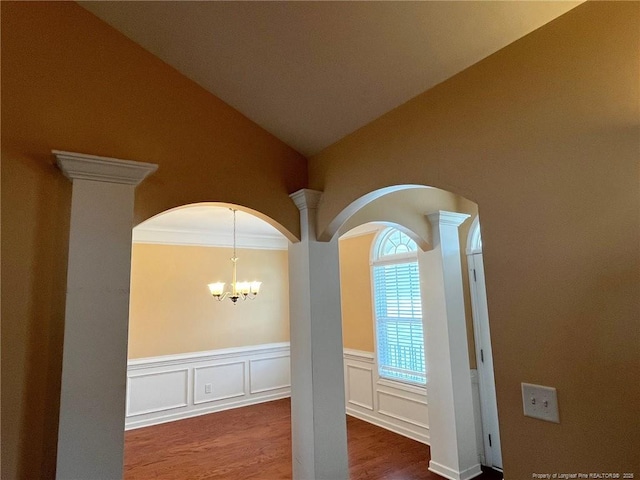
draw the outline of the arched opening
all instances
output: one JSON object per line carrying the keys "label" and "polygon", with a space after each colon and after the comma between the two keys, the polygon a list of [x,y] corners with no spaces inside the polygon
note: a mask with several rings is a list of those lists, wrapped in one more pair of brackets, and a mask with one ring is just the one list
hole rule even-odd
{"label": "arched opening", "polygon": [[[200,203],[174,208],[155,216],[133,228],[129,321],[125,439],[125,471],[135,472],[136,477],[153,477],[164,458],[172,458],[172,467],[186,478],[216,473],[215,468],[230,469],[224,462],[203,462],[202,451],[215,458],[228,459],[235,451],[232,442],[220,441],[224,437],[247,435],[242,425],[227,425],[231,409],[253,405],[264,407],[275,413],[289,410],[290,383],[288,261],[288,240],[272,222],[267,222],[252,210],[228,203]],[[227,298],[213,298],[206,284],[223,281],[226,292],[231,290],[233,258],[237,258],[237,281],[262,281],[259,295],[234,302]],[[280,465],[271,461],[269,448],[257,440],[245,446],[244,454],[260,464],[264,476],[276,476]],[[250,465],[236,465],[233,474],[237,478],[255,473]],[[179,438],[183,454],[175,455],[174,438]],[[291,426],[288,422],[283,431],[286,435]],[[232,413],[240,418],[242,408]],[[272,431],[274,442],[280,433]],[[147,443],[155,448],[139,448]],[[206,414],[226,412],[216,416]]]}
{"label": "arched opening", "polygon": [[[467,462],[467,470],[480,474],[476,430],[480,431],[480,418],[473,413],[479,411],[475,357],[467,266],[464,252],[468,240],[469,222],[453,227],[428,215],[451,213],[462,220],[469,216],[477,216],[477,205],[453,193],[430,187],[414,185],[402,185],[373,192],[353,202],[332,221],[323,235],[328,238],[337,234],[340,238],[340,259],[347,410],[348,414],[377,424],[408,437],[430,445],[433,451],[443,447],[446,451],[438,456],[439,461],[460,454]],[[430,343],[432,363],[427,365],[427,372],[436,369],[433,382],[427,381],[426,390],[410,382],[392,381],[379,375],[377,346],[375,342],[375,289],[372,272],[372,257],[364,267],[361,253],[360,274],[351,274],[347,271],[353,262],[345,263],[345,252],[375,252],[377,239],[381,239],[380,233],[392,225],[419,246],[425,341],[428,349]],[[452,443],[436,436],[448,427],[431,425],[442,418],[455,416],[466,417],[467,427],[465,443],[472,448],[455,445],[460,451],[451,452]],[[460,387],[454,393],[456,402],[464,398],[464,411],[452,412],[451,404],[454,400],[448,392],[440,391],[439,366],[462,359],[467,366],[449,374],[449,379]],[[366,342],[351,330],[359,327],[363,332],[366,321],[357,317],[357,311],[368,312],[370,328],[367,333],[374,341]],[[452,265],[443,260],[442,248],[447,248],[447,255],[454,251],[458,263]],[[429,469],[450,476],[443,463],[433,463],[433,457]],[[449,342],[454,351],[445,354],[437,351],[437,343]],[[349,291],[368,292],[369,309],[358,296],[349,295]],[[356,289],[353,278],[363,279],[368,285]],[[444,296],[456,297],[453,306],[443,300]],[[456,325],[449,333],[442,333],[453,320]],[[452,333],[448,339],[440,336]]]}

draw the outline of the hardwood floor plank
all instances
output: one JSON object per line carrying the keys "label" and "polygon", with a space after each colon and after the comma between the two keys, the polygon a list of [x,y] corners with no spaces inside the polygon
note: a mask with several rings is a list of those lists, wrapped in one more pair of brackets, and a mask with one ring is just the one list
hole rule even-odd
{"label": "hardwood floor plank", "polygon": [[[292,477],[291,460],[290,399],[284,399],[129,431],[125,435],[125,480],[288,480]],[[429,447],[420,443],[352,417],[347,417],[350,479],[355,480],[442,480],[440,476],[428,471]],[[484,473],[479,480],[498,480],[502,476]]]}

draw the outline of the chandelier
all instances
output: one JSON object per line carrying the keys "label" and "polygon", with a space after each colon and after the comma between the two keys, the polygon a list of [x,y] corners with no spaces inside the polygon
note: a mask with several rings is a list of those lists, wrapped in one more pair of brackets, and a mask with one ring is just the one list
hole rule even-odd
{"label": "chandelier", "polygon": [[230,291],[224,291],[225,287],[225,282],[217,282],[208,284],[211,295],[219,301],[228,298],[235,304],[240,299],[244,300],[249,299],[253,300],[258,295],[261,284],[259,281],[245,282],[237,282],[237,278],[236,271],[238,258],[236,252],[236,209],[230,209],[233,213],[233,257],[230,259],[232,263],[232,279]]}

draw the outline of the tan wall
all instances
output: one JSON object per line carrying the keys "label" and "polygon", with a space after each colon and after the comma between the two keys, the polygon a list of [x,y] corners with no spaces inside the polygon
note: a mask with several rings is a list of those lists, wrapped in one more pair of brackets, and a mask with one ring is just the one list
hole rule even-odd
{"label": "tan wall", "polygon": [[339,240],[339,251],[341,294],[342,319],[343,327],[343,344],[345,348],[360,350],[373,353],[374,348],[373,310],[372,303],[370,256],[371,243],[375,237],[375,233],[374,233]]}
{"label": "tan wall", "polygon": [[[137,189],[135,209],[137,222],[173,206],[202,201],[230,202],[258,210],[271,217],[295,234],[299,230],[298,211],[287,194],[306,185],[306,160],[283,143],[73,2],[1,2],[2,114],[2,465],[3,478],[52,478],[55,466],[68,228],[71,186],[53,164],[52,148],[157,163],[161,168]],[[246,174],[237,176],[239,166]]]}
{"label": "tan wall", "polygon": [[228,287],[231,280],[231,262],[232,250],[228,248],[166,245],[134,244],[132,256],[131,296],[129,326],[129,359],[289,341],[288,282],[287,251],[247,249],[238,249],[238,280],[259,280],[263,282],[261,292],[255,301],[247,300],[234,306],[229,299],[220,303],[210,296],[206,284],[216,281],[225,281]]}
{"label": "tan wall", "polygon": [[[310,185],[325,192],[319,212],[319,230],[324,230],[333,217],[359,197],[384,186],[399,184],[424,184],[450,190],[476,202],[481,215],[485,263],[505,473],[505,479],[530,479],[533,472],[640,472],[640,431],[637,427],[637,406],[640,402],[640,328],[640,284],[638,155],[640,11],[638,2],[588,2],[369,124],[316,156],[310,163]],[[533,382],[558,388],[560,425],[523,417],[520,382]]]}

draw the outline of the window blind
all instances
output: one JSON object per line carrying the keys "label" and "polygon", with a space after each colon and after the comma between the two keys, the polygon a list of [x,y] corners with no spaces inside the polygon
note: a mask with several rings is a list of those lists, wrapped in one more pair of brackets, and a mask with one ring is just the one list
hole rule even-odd
{"label": "window blind", "polygon": [[374,288],[379,374],[383,377],[425,384],[426,380],[422,311],[417,261],[408,262],[380,265],[375,265],[373,269],[374,277]]}

